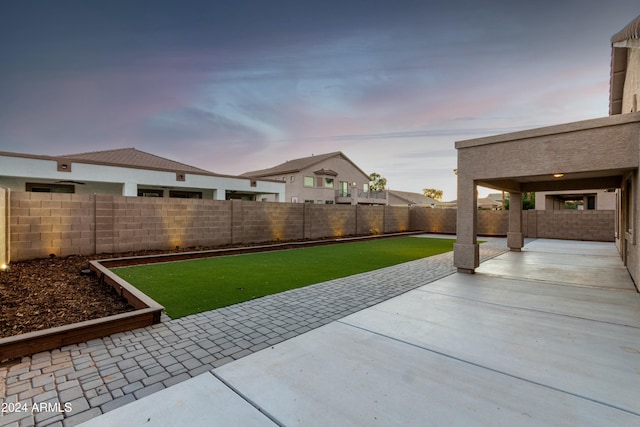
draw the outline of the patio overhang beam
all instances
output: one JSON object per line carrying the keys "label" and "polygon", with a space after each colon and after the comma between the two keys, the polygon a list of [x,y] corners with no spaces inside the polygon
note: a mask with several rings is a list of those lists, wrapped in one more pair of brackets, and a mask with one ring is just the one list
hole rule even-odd
{"label": "patio overhang beam", "polygon": [[560,179],[552,181],[536,182],[524,183],[521,185],[522,191],[528,192],[545,191],[581,190],[616,188],[620,188],[622,183],[622,176],[611,176],[613,177],[595,178],[591,178],[568,180],[564,181]]}
{"label": "patio overhang beam", "polygon": [[502,191],[513,192],[561,191],[568,190],[588,190],[597,189],[620,188],[622,184],[622,175],[614,176],[573,179],[566,179],[562,178],[550,180],[539,181],[539,180],[527,182],[527,177],[516,178],[512,179],[498,179],[482,181],[478,181],[478,185]]}

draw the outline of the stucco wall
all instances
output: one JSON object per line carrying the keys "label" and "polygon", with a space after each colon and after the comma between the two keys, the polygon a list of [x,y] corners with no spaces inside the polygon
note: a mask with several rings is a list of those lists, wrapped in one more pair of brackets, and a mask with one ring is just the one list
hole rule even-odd
{"label": "stucco wall", "polygon": [[[339,182],[344,181],[349,183],[349,191],[357,191],[363,189],[363,184],[369,184],[369,178],[350,162],[346,159],[340,156],[335,156],[303,169],[298,172],[294,172],[275,174],[264,178],[285,182],[287,202],[290,202],[295,199],[299,203],[303,203],[307,200],[318,201],[322,203],[326,201],[334,201],[336,196],[335,192],[339,189]],[[334,184],[332,188],[318,187],[316,184],[316,175],[314,172],[321,169],[333,170],[339,175],[335,176],[327,176],[334,179]],[[314,185],[310,187],[304,186],[304,176],[314,177]],[[355,181],[356,187],[351,186]],[[326,175],[318,175],[323,177]]]}
{"label": "stucco wall", "polygon": [[[627,268],[637,287],[640,286],[640,242],[637,230],[640,223],[640,210],[638,202],[640,199],[640,171],[636,170],[628,174],[631,187],[630,194],[631,204],[630,208],[625,206],[625,202],[626,196],[625,192],[629,190],[628,186],[624,183],[621,196],[621,222],[619,228],[619,235],[620,239],[618,243],[621,247],[620,248],[625,255],[625,261]],[[631,231],[626,225],[626,210],[631,211],[632,220]]]}
{"label": "stucco wall", "polygon": [[[469,179],[481,184],[484,180],[504,185],[514,185],[513,177],[547,176],[549,181],[544,181],[544,187],[532,191],[567,190],[562,185],[563,180],[553,180],[552,175],[560,171],[565,174],[630,169],[638,168],[639,148],[637,143],[640,126],[639,115],[621,115],[559,125],[507,134],[456,142],[458,153],[458,180]],[[522,191],[531,191],[523,186]]]}
{"label": "stucco wall", "polygon": [[628,48],[627,53],[628,57],[627,62],[627,66],[624,84],[624,88],[622,104],[622,113],[637,112],[639,107],[640,99],[640,48]]}
{"label": "stucco wall", "polygon": [[[261,180],[252,181],[250,178],[226,176],[202,175],[188,172],[184,174],[184,180],[178,180],[176,171],[169,171],[132,168],[76,162],[70,162],[70,169],[63,171],[58,170],[58,164],[55,159],[24,155],[15,155],[4,153],[0,158],[0,185],[17,192],[25,190],[25,182],[54,183],[62,181],[77,181],[85,184],[74,184],[76,193],[95,194],[105,193],[119,195],[136,196],[138,188],[147,188],[146,184],[151,183],[157,188],[171,187],[177,190],[196,191],[204,191],[203,196],[222,200],[226,199],[226,191],[273,194],[276,201],[284,200],[285,190],[283,183]],[[94,181],[100,176],[100,182]]]}

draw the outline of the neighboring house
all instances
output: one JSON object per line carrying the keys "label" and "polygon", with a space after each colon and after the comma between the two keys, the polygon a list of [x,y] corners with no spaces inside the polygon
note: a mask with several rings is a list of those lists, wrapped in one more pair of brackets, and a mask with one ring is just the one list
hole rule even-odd
{"label": "neighboring house", "polygon": [[478,198],[477,203],[477,205],[478,209],[489,210],[500,210],[504,207],[503,206],[502,202],[495,199],[491,197],[488,197],[484,198]]}
{"label": "neighboring house", "polygon": [[392,190],[387,190],[388,196],[388,204],[391,206],[421,206],[434,208],[439,206],[443,203],[432,198],[419,193],[407,192]]}
{"label": "neighboring house", "polygon": [[606,117],[456,142],[458,157],[458,188],[457,241],[454,247],[454,263],[460,272],[472,273],[479,265],[479,248],[477,240],[477,187],[481,186],[510,192],[509,227],[506,244],[513,251],[520,251],[524,244],[522,202],[524,192],[542,192],[583,194],[589,191],[614,189],[617,197],[615,233],[614,237],[624,263],[636,284],[640,283],[640,209],[638,203],[640,199],[640,114],[637,109],[640,93],[640,15],[611,38],[610,115]]}
{"label": "neighboring house", "polygon": [[508,199],[509,197],[508,193],[502,192],[498,193],[491,193],[487,195],[487,198],[499,203],[501,207],[503,207]]}
{"label": "neighboring house", "polygon": [[589,210],[615,210],[617,197],[615,189],[595,189],[597,190],[579,191],[580,192],[572,191],[540,192],[535,193],[535,210],[561,210],[566,209]]}
{"label": "neighboring house", "polygon": [[223,200],[228,199],[261,200],[268,197],[276,201],[283,201],[285,189],[283,183],[264,180],[254,180],[244,177],[217,174],[212,172],[131,148],[57,156],[47,156],[0,152],[0,186],[16,191],[69,193],[99,193],[129,196],[190,198]]}
{"label": "neighboring house", "polygon": [[[503,209],[502,202],[489,197],[485,198],[477,198],[476,208],[483,210],[499,210]],[[458,201],[456,200],[446,202],[439,202],[437,207],[442,208],[456,209]]]}
{"label": "neighboring house", "polygon": [[287,201],[294,203],[338,204],[387,204],[386,192],[369,192],[369,186],[370,182],[369,175],[361,169],[342,152],[334,152],[291,160],[270,168],[243,173],[242,176],[258,179],[266,179],[284,182]]}

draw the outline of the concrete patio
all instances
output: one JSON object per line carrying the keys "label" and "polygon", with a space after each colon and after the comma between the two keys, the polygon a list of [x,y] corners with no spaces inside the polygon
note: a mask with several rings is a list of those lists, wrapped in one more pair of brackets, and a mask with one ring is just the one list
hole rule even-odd
{"label": "concrete patio", "polygon": [[154,425],[305,425],[568,425],[621,426],[640,425],[640,298],[613,244],[588,242],[538,240],[526,243],[522,253],[509,252],[481,264],[474,275],[456,273],[230,363],[89,420],[85,426]]}

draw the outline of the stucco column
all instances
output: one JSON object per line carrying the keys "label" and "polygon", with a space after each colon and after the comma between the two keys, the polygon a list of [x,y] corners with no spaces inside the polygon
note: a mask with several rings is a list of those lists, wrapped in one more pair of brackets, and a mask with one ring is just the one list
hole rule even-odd
{"label": "stucco column", "polygon": [[467,273],[474,273],[479,264],[479,246],[477,242],[477,191],[475,182],[471,179],[458,174],[457,228],[456,230],[457,239],[454,245],[454,264],[457,268],[458,272]]}
{"label": "stucco column", "polygon": [[513,251],[519,252],[524,245],[524,239],[522,231],[522,193],[518,192],[510,192],[509,213],[509,228],[507,236],[507,243],[510,250]]}

